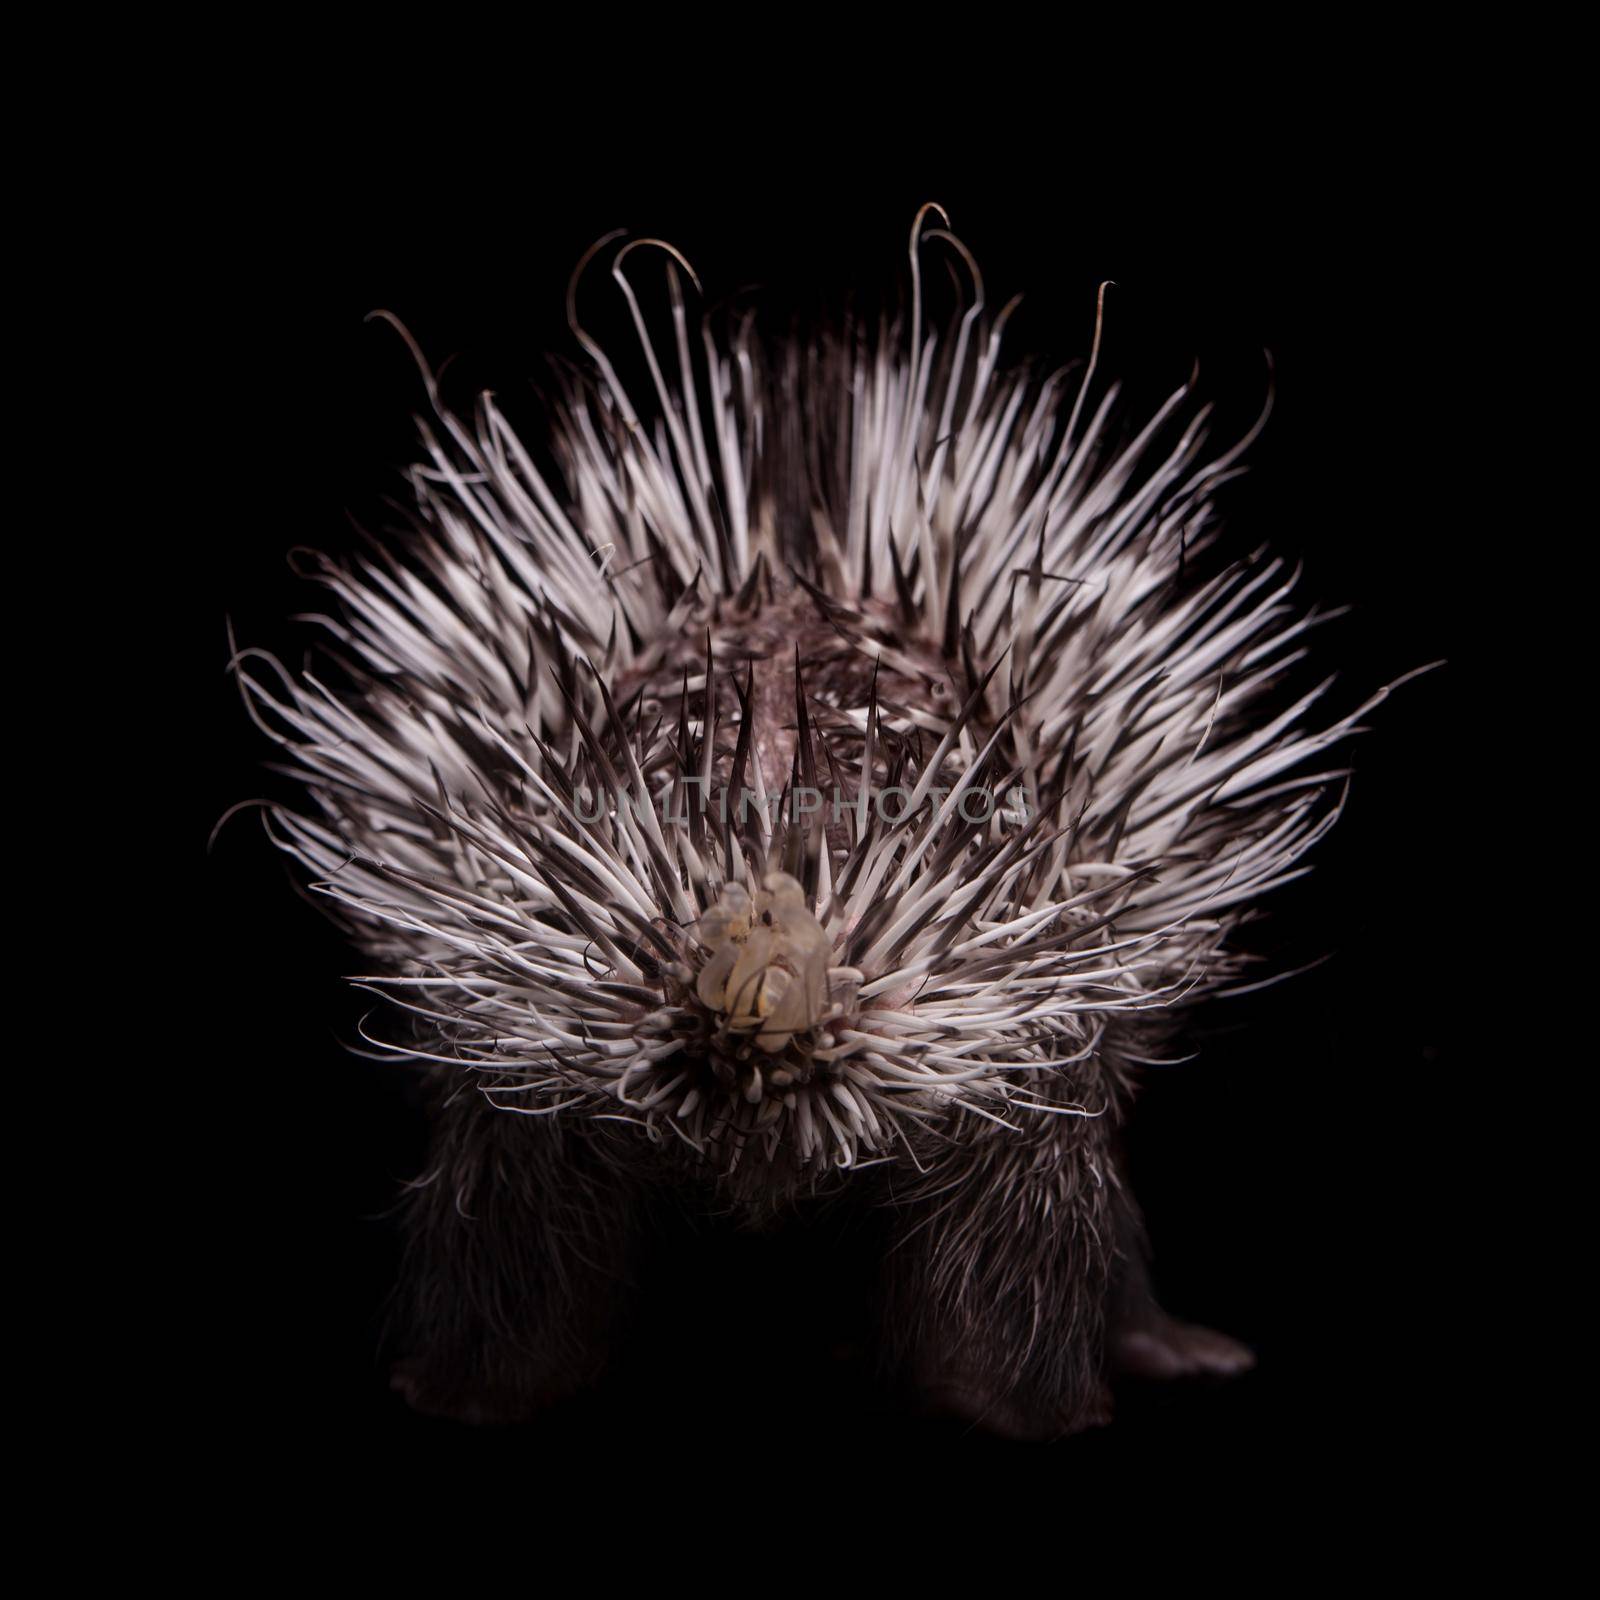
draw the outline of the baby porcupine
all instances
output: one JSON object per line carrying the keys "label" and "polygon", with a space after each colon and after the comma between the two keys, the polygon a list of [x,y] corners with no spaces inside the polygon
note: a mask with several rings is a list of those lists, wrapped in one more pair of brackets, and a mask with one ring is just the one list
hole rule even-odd
{"label": "baby porcupine", "polygon": [[[1187,385],[1120,440],[1096,357],[1050,374],[1005,367],[977,267],[934,206],[913,224],[908,324],[761,345],[747,317],[724,336],[690,322],[683,257],[655,240],[620,244],[612,257],[654,393],[631,394],[569,305],[589,367],[568,375],[543,467],[486,395],[469,422],[443,407],[431,376],[407,531],[357,559],[320,563],[335,674],[290,675],[256,651],[235,658],[248,708],[302,776],[312,807],[271,811],[268,828],[344,922],[393,1009],[382,1047],[431,1074],[437,1115],[429,1170],[410,1192],[398,1386],[420,1407],[470,1418],[520,1418],[599,1370],[641,1194],[674,1183],[755,1220],[816,1195],[887,1208],[883,1343],[925,1403],[1019,1436],[1054,1436],[1108,1416],[1107,1372],[1234,1371],[1251,1359],[1233,1340],[1167,1319],[1148,1293],[1137,1210],[1121,1175],[1117,1141],[1138,1063],[1159,1054],[1183,1007],[1238,980],[1228,932],[1261,894],[1291,875],[1335,815],[1316,761],[1381,695],[1327,727],[1306,724],[1317,690],[1289,705],[1267,700],[1314,619],[1289,602],[1295,576],[1265,554],[1209,572],[1199,559],[1217,534],[1213,496],[1255,434],[1217,454]],[[952,251],[972,292],[943,334],[924,327],[920,259]],[[664,260],[671,323],[652,333],[629,279],[646,251]]]}

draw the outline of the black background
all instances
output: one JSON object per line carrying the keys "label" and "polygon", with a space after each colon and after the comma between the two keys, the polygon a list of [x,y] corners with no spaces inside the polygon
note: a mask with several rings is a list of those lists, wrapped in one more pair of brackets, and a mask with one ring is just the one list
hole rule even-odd
{"label": "black background", "polygon": [[[1242,430],[1262,395],[1265,347],[1277,361],[1277,410],[1245,480],[1229,491],[1230,536],[1305,560],[1304,596],[1353,610],[1318,636],[1341,706],[1418,664],[1450,660],[1384,705],[1351,751],[1356,778],[1343,821],[1247,941],[1284,968],[1332,953],[1327,965],[1259,995],[1215,1004],[1198,1022],[1199,1060],[1153,1074],[1135,1129],[1132,1158],[1168,1309],[1244,1337],[1261,1355],[1256,1373],[1226,1388],[1127,1392],[1114,1428],[1059,1447],[1075,1465],[1192,1460],[1313,1477],[1439,1459],[1476,1414],[1465,1389],[1459,1262],[1473,1235],[1459,1152],[1468,849],[1489,802],[1466,736],[1470,479],[1487,263],[1464,267],[1477,226],[1464,175],[1424,147],[1294,140],[1277,152],[1213,155],[1189,173],[1096,155],[1064,177],[1012,149],[1005,159],[821,164],[799,155],[652,168],[594,158],[554,180],[546,167],[484,178],[363,140],[291,159],[257,152],[232,167],[178,271],[208,350],[203,470],[216,478],[198,527],[198,674],[207,689],[194,848],[234,801],[283,793],[226,677],[225,614],[241,640],[295,659],[307,636],[285,619],[317,602],[286,570],[291,546],[349,549],[352,517],[372,525],[411,448],[410,413],[423,402],[414,367],[391,331],[362,319],[379,306],[404,319],[462,406],[486,384],[513,410],[548,350],[576,355],[561,312],[567,273],[587,244],[613,226],[672,239],[715,299],[755,283],[766,305],[801,311],[899,291],[914,208],[938,199],[984,269],[992,303],[1024,290],[1007,348],[1058,363],[1087,349],[1098,282],[1113,278],[1105,360],[1146,401],[1201,359],[1204,385]],[[390,1463],[437,1455],[470,1472],[567,1462],[581,1449],[741,1458],[771,1440],[836,1452],[996,1447],[900,1417],[870,1383],[861,1310],[871,1236],[826,1230],[771,1241],[709,1231],[664,1253],[653,1268],[651,1308],[604,1390],[516,1433],[476,1433],[411,1416],[385,1389],[374,1324],[395,1263],[387,1206],[421,1160],[424,1136],[387,1069],[346,1054],[363,1003],[339,981],[355,965],[245,814],[226,825],[205,864],[204,950],[211,1014],[171,1100],[172,1132],[193,1158],[202,1195],[192,1260],[197,1309],[172,1330],[179,1367],[223,1437],[244,1451],[290,1427],[302,1453]],[[602,274],[585,285],[586,321],[613,346],[629,336]]]}

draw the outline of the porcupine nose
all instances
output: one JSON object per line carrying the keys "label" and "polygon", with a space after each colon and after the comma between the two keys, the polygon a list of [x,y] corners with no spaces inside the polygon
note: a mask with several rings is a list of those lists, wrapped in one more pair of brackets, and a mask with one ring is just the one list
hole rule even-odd
{"label": "porcupine nose", "polygon": [[743,884],[729,883],[698,924],[697,935],[710,954],[696,981],[696,994],[705,1007],[723,1017],[730,1032],[753,1034],[756,1046],[772,1055],[784,1049],[796,1034],[811,1029],[826,1015],[829,1005],[828,973],[831,943],[808,907],[800,883],[783,872],[768,873],[753,896]]}

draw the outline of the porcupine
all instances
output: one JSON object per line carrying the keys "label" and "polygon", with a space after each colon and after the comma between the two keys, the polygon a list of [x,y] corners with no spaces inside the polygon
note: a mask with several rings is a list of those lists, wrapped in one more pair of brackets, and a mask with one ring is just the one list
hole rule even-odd
{"label": "porcupine", "polygon": [[[405,530],[353,561],[319,560],[336,685],[245,650],[234,658],[250,714],[287,751],[315,809],[273,808],[267,826],[347,926],[395,1020],[380,1047],[426,1071],[436,1114],[428,1171],[409,1189],[395,1384],[420,1408],[475,1419],[519,1419],[597,1375],[619,1312],[631,1238],[652,1185],[679,1185],[755,1222],[813,1198],[885,1208],[882,1340],[894,1368],[929,1406],[1017,1436],[1054,1436],[1107,1418],[1113,1369],[1160,1375],[1244,1370],[1251,1354],[1231,1338],[1172,1320],[1156,1305],[1118,1143],[1140,1066],[1160,1056],[1185,1007],[1240,980],[1229,932],[1264,892],[1288,878],[1337,814],[1336,775],[1306,769],[1373,705],[1308,730],[1316,689],[1286,705],[1272,695],[1318,617],[1291,602],[1296,576],[1265,552],[1207,571],[1200,559],[1219,532],[1214,497],[1260,429],[1212,454],[1209,413],[1186,384],[1118,440],[1116,389],[1099,378],[1100,318],[1088,361],[1050,374],[1000,361],[1010,303],[991,319],[978,266],[935,205],[912,224],[910,318],[888,327],[761,343],[751,319],[690,331],[683,256],[662,241],[606,236],[573,272],[567,318],[591,365],[566,374],[544,468],[486,395],[469,422],[447,410],[418,351],[430,402]],[[654,395],[641,406],[576,314],[581,274],[608,245]],[[950,250],[971,292],[943,335],[925,328],[920,256]],[[653,335],[628,275],[644,246],[664,260],[671,337]]]}

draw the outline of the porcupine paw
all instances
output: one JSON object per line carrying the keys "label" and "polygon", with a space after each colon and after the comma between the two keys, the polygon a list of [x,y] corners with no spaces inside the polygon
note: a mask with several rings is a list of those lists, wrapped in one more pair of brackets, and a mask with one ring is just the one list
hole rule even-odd
{"label": "porcupine paw", "polygon": [[1256,1357],[1248,1347],[1225,1334],[1194,1324],[1180,1322],[1154,1307],[1143,1316],[1113,1331],[1110,1342],[1111,1360],[1118,1371],[1129,1376],[1159,1380],[1204,1377],[1226,1378],[1240,1375],[1254,1368]]}
{"label": "porcupine paw", "polygon": [[1044,1401],[1022,1390],[1008,1390],[967,1369],[947,1368],[918,1377],[915,1410],[928,1419],[961,1423],[995,1437],[1020,1442],[1046,1442],[1111,1423],[1113,1409],[1110,1391],[1102,1385],[1073,1403]]}
{"label": "porcupine paw", "polygon": [[436,1366],[421,1358],[405,1358],[394,1363],[390,1370],[390,1389],[421,1415],[473,1425],[500,1425],[526,1422],[575,1392],[579,1384],[550,1377],[540,1381],[523,1374],[516,1381],[444,1376]]}

